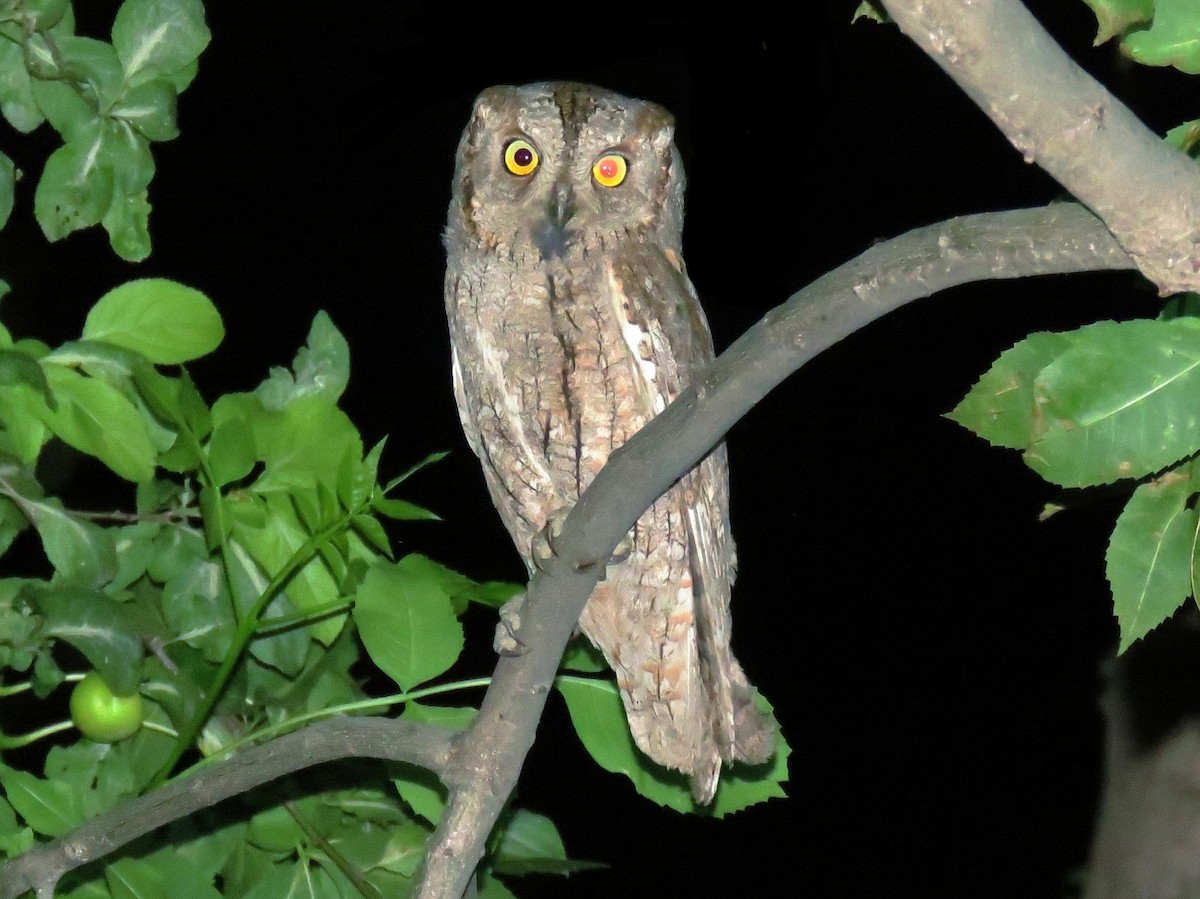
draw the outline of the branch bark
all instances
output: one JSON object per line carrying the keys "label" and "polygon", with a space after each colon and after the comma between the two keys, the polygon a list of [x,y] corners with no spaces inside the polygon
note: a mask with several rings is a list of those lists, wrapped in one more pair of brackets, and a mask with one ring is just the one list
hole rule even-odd
{"label": "branch bark", "polygon": [[1200,289],[1200,167],[1156,136],[1122,103],[1070,59],[1018,0],[881,0],[900,29],[927,53],[995,123],[1028,163],[1037,163],[1105,222],[1147,278],[1157,285],[1163,295]]}
{"label": "branch bark", "polygon": [[1136,267],[1099,219],[1075,203],[969,216],[927,227],[879,244],[805,288],[763,318],[718,358],[702,378],[614,454],[566,518],[554,544],[555,554],[529,583],[519,636],[528,653],[500,660],[478,717],[455,744],[444,780],[450,791],[445,813],[430,841],[417,899],[455,899],[463,895],[483,854],[485,841],[517,780],[568,638],[611,552],[644,509],[715,446],[731,426],[788,375],[858,329],[905,304],[949,287],[979,280]]}
{"label": "branch bark", "polygon": [[446,768],[453,731],[435,726],[376,718],[346,718],[329,719],[244,751],[189,776],[179,778],[142,797],[123,804],[87,822],[61,838],[37,847],[0,866],[0,899],[13,899],[33,889],[39,897],[51,897],[60,878],[67,872],[110,853],[157,828],[287,774],[328,761],[347,758],[367,758],[412,763],[441,774]]}

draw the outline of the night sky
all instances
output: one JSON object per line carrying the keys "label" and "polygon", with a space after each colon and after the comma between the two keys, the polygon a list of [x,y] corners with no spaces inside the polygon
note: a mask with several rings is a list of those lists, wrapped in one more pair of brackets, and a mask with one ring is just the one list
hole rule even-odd
{"label": "night sky", "polygon": [[[116,260],[99,228],[48,246],[32,222],[32,190],[54,135],[20,138],[0,124],[0,144],[28,173],[12,221],[0,235],[0,274],[14,286],[0,313],[14,334],[58,342],[78,335],[85,310],[107,289],[131,277],[167,276],[204,290],[221,309],[229,333],[220,351],[190,368],[205,395],[256,386],[270,365],[289,364],[316,311],[326,309],[350,341],[353,377],[343,403],[369,444],[390,433],[386,476],[439,449],[453,454],[415,479],[405,494],[444,517],[397,531],[401,543],[479,579],[522,579],[523,568],[490,504],[454,411],[442,297],[443,229],[456,144],[476,93],[487,85],[572,77],[658,101],[674,111],[690,184],[684,253],[721,349],[789,294],[878,241],[953,215],[1048,203],[1062,192],[1049,177],[1030,167],[938,69],[893,28],[848,21],[857,0],[794,5],[812,20],[795,24],[748,2],[727,8],[718,22],[650,4],[593,4],[570,16],[557,6],[493,3],[476,17],[456,4],[316,3],[208,3],[213,40],[180,104],[181,138],[155,147],[151,258],[138,266]],[[1155,315],[1155,295],[1129,274],[1108,274],[966,286],[917,303],[873,325],[794,375],[731,432],[732,510],[741,568],[734,595],[735,647],[750,677],[771,700],[792,747],[790,796],[720,822],[682,817],[638,798],[626,780],[597,770],[577,743],[560,702],[552,700],[520,788],[522,802],[555,818],[573,855],[609,862],[610,872],[516,886],[524,896],[721,895],[772,883],[812,896],[1060,897],[1086,856],[1101,770],[1100,666],[1117,641],[1103,569],[1104,544],[1121,498],[1038,523],[1038,511],[1055,494],[1012,453],[992,449],[944,417],[998,353],[1032,330],[1073,328],[1099,318]],[[1187,80],[1177,73],[1133,70],[1109,47],[1091,48],[1094,20],[1079,0],[1029,2],[1071,54],[1160,132],[1196,113],[1176,100]],[[80,31],[105,36],[114,4],[89,1]],[[89,469],[66,488],[88,501]],[[480,648],[490,640],[490,623],[478,616]]]}

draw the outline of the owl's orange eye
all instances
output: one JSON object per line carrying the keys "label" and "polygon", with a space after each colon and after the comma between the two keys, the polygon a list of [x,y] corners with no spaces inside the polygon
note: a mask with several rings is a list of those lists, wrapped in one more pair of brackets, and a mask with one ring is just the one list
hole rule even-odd
{"label": "owl's orange eye", "polygon": [[595,164],[592,170],[593,176],[600,185],[610,188],[616,187],[623,182],[627,174],[628,166],[625,158],[617,154],[605,154]]}
{"label": "owl's orange eye", "polygon": [[507,144],[504,151],[504,159],[507,170],[514,175],[526,176],[532,173],[537,167],[539,163],[539,157],[535,148],[527,141],[520,139],[514,139]]}

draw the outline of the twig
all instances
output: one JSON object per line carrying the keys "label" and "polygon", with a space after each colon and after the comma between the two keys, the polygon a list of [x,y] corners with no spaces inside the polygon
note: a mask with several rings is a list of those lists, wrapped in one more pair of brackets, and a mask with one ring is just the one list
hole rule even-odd
{"label": "twig", "polygon": [[1037,163],[1075,197],[1099,215],[1142,271],[1165,295],[1200,288],[1200,167],[1149,130],[1129,109],[1073,61],[1018,0],[882,0],[900,29],[923,49],[992,120],[1029,163]]}
{"label": "twig", "polygon": [[51,895],[62,874],[116,850],[148,832],[279,777],[327,761],[348,758],[368,758],[411,763],[441,774],[445,770],[454,731],[447,728],[378,718],[340,718],[316,724],[245,751],[188,776],[181,777],[144,796],[121,805],[85,823],[60,839],[38,846],[23,855],[0,866],[0,899],[13,899],[33,889],[39,897]]}

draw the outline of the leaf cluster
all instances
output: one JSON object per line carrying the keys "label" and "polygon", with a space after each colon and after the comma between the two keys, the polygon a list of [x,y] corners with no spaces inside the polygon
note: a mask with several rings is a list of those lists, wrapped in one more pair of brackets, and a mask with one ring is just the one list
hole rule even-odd
{"label": "leaf cluster", "polygon": [[[79,229],[102,224],[116,253],[126,260],[139,261],[150,254],[148,187],[156,170],[150,144],[177,137],[176,100],[195,77],[198,58],[210,40],[201,0],[125,0],[114,18],[110,43],[76,34],[73,8],[69,0],[0,0],[0,113],[18,132],[27,133],[48,122],[64,143],[48,157],[35,191],[34,214],[46,237],[54,242]],[[7,221],[13,206],[15,185],[21,174],[8,156],[0,152],[0,228]]]}
{"label": "leaf cluster", "polygon": [[[365,451],[360,434],[336,404],[349,378],[349,347],[328,316],[320,312],[290,370],[276,367],[254,391],[227,394],[208,405],[180,364],[216,349],[224,331],[213,304],[200,292],[165,279],[142,279],[115,287],[91,308],[79,339],[53,348],[33,339],[16,340],[0,325],[0,555],[11,550],[18,535],[32,531],[44,552],[47,576],[0,578],[1,750],[74,730],[68,721],[25,734],[12,733],[22,705],[64,709],[68,684],[94,669],[116,693],[141,692],[147,722],[133,737],[109,746],[81,737],[48,751],[40,774],[0,764],[0,852],[10,857],[162,782],[180,761],[209,763],[238,748],[325,716],[386,710],[415,696],[478,685],[446,684],[412,692],[455,666],[464,642],[460,616],[471,600],[494,604],[513,593],[511,587],[480,585],[417,554],[394,560],[383,520],[414,521],[437,516],[391,494],[434,455],[383,485],[378,475],[383,443]],[[284,803],[262,800],[218,827],[183,824],[170,851],[130,854],[66,887],[67,896],[165,895],[165,889],[204,896],[288,895],[302,883],[320,895],[404,895],[437,815],[438,790],[416,776],[410,803],[407,780],[373,771],[352,789]],[[129,485],[134,509],[102,514],[71,509],[41,486],[37,463],[51,440],[96,458]],[[496,844],[490,863],[498,874],[573,870],[549,821],[514,809]],[[406,693],[372,699],[360,684],[363,652]],[[410,703],[405,715],[445,714]],[[493,877],[487,895],[508,895]]]}

